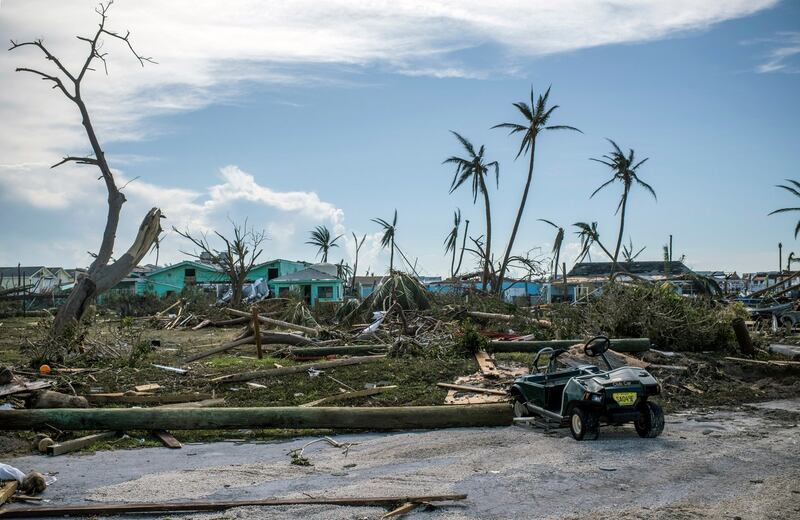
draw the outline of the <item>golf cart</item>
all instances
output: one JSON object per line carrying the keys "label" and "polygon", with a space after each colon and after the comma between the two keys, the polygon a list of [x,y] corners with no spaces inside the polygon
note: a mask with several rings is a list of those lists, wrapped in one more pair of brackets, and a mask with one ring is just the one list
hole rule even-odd
{"label": "golf cart", "polygon": [[[558,357],[568,351],[564,349],[546,348],[538,352],[532,364],[531,374],[517,378],[509,391],[514,399],[514,415],[519,418],[532,417],[542,419],[544,423],[561,427],[568,425],[575,440],[597,440],[599,433],[599,425],[604,424],[618,425],[633,422],[639,436],[645,438],[655,438],[663,432],[664,420],[662,409],[648,398],[660,393],[661,387],[657,380],[644,369],[626,366],[614,370],[605,355],[611,342],[606,336],[598,336],[588,341],[582,349],[588,357],[601,357],[609,370],[604,371],[593,365],[583,365],[572,368],[557,369]],[[546,355],[550,357],[546,366],[539,368],[539,362]]]}

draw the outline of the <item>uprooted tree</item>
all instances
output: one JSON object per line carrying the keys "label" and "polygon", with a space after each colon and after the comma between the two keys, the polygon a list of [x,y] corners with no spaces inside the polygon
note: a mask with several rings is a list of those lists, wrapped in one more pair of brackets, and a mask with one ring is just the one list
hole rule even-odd
{"label": "uprooted tree", "polygon": [[92,37],[78,36],[78,39],[87,43],[90,50],[76,75],[65,67],[59,59],[50,52],[41,39],[17,43],[12,40],[10,50],[30,47],[39,49],[56,70],[50,73],[28,67],[19,67],[15,71],[33,74],[50,83],[78,108],[92,150],[91,154],[84,156],[66,156],[51,168],[70,163],[95,166],[99,169],[108,193],[108,212],[101,245],[85,276],[79,279],[55,317],[52,333],[57,340],[64,339],[79,324],[90,304],[98,294],[108,290],[129,274],[151,248],[161,232],[160,221],[162,217],[160,209],[152,208],[143,219],[135,239],[127,252],[112,261],[112,257],[121,209],[126,199],[116,182],[101,146],[82,95],[81,88],[87,72],[96,70],[91,66],[100,61],[107,74],[106,53],[101,51],[104,37],[123,41],[142,66],[147,62],[154,63],[153,59],[137,54],[130,41],[130,31],[124,35],[106,29],[107,13],[112,1],[100,5],[95,9],[101,19],[98,28]]}
{"label": "uprooted tree", "polygon": [[187,229],[183,231],[173,228],[176,233],[191,242],[197,250],[183,253],[217,267],[230,279],[232,292],[231,303],[237,305],[242,299],[243,287],[248,275],[255,265],[262,252],[261,245],[267,238],[265,231],[256,231],[253,227],[248,227],[247,220],[241,225],[231,221],[233,235],[227,237],[216,231],[213,232],[222,242],[224,247],[217,249],[210,244],[207,233],[199,233],[193,234]]}

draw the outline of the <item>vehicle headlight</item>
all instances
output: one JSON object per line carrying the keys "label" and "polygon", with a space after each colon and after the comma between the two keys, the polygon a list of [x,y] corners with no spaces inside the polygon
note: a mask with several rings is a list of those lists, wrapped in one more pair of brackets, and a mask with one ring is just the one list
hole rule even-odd
{"label": "vehicle headlight", "polygon": [[591,401],[598,403],[602,402],[602,395],[596,394],[592,394],[591,397]]}

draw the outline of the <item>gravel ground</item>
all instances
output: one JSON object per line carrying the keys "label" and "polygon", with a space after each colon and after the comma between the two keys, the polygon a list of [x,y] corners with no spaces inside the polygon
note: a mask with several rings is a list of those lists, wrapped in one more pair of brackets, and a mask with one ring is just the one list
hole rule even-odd
{"label": "gravel ground", "polygon": [[[306,455],[314,466],[291,466],[287,452],[311,440],[257,444],[217,443],[185,446],[181,451],[157,448],[57,457],[24,457],[10,461],[17,467],[57,473],[58,481],[45,493],[51,503],[146,502],[176,500],[322,496],[371,496],[413,494],[467,493],[469,499],[429,511],[421,509],[406,517],[432,520],[529,518],[562,519],[777,519],[800,518],[800,400],[788,400],[761,405],[709,411],[692,411],[668,416],[665,433],[658,439],[640,439],[630,427],[602,429],[599,441],[577,443],[564,430],[548,433],[523,427],[465,429],[387,434],[342,435],[335,439],[355,443],[347,454],[322,442],[307,448]],[[383,508],[309,506],[272,508],[241,508],[221,513],[183,515],[201,519],[302,517],[306,520],[380,518]]]}

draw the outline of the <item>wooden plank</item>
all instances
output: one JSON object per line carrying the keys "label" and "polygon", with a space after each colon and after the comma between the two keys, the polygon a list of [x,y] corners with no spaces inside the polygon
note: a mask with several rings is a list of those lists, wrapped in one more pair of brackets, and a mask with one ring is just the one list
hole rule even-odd
{"label": "wooden plank", "polygon": [[113,439],[119,436],[118,432],[114,431],[101,432],[103,433],[94,434],[62,442],[63,443],[53,444],[47,447],[47,455],[56,456],[71,452],[76,451],[100,441]]}
{"label": "wooden plank", "polygon": [[468,392],[481,393],[493,395],[498,395],[503,396],[507,395],[507,391],[498,390],[466,385],[453,384],[447,383],[437,383],[437,386],[444,388]]}
{"label": "wooden plank", "polygon": [[148,384],[138,385],[134,387],[135,391],[140,392],[145,392],[157,390],[161,388],[160,384],[155,383],[153,384]]}
{"label": "wooden plank", "polygon": [[148,395],[132,395],[120,393],[113,393],[111,394],[90,394],[86,395],[86,399],[92,404],[164,404],[187,403],[198,401],[202,401],[213,398],[212,394],[178,394]]}
{"label": "wooden plank", "polygon": [[406,502],[397,508],[383,515],[380,519],[396,518],[404,515],[423,505],[422,503]]}
{"label": "wooden plank", "polygon": [[154,430],[150,433],[167,447],[171,449],[178,449],[182,448],[182,444],[172,435],[168,431],[164,430]]}
{"label": "wooden plank", "polygon": [[6,503],[13,494],[17,491],[18,485],[18,481],[14,480],[4,483],[0,489],[0,505]]}
{"label": "wooden plank", "polygon": [[320,399],[300,405],[302,407],[311,407],[338,401],[374,395],[381,393],[389,389],[397,388],[396,384],[391,386],[377,387],[357,391],[347,392],[332,396]]}
{"label": "wooden plank", "polygon": [[259,359],[263,359],[262,343],[261,338],[259,326],[259,319],[257,308],[253,306],[252,313],[252,325],[253,329],[256,348],[257,358]]}
{"label": "wooden plank", "polygon": [[194,331],[199,330],[213,323],[212,322],[212,321],[208,319],[205,319],[190,329]]}
{"label": "wooden plank", "polygon": [[416,503],[466,500],[467,494],[450,494],[444,495],[369,497],[311,498],[238,500],[153,503],[95,504],[66,505],[58,506],[41,506],[0,510],[0,518],[21,518],[44,517],[117,515],[127,513],[195,512],[200,511],[220,511],[233,508],[251,506],[313,505],[318,504],[341,506],[379,506],[390,507],[400,503]]}
{"label": "wooden plank", "polygon": [[385,355],[355,357],[315,363],[298,365],[258,371],[227,375],[211,379],[212,382],[217,383],[241,382],[272,377],[305,372],[310,368],[319,369],[323,369],[373,362],[384,359]]}
{"label": "wooden plank", "polygon": [[225,404],[225,398],[213,398],[199,401],[186,402],[162,405],[154,408],[205,408],[216,407],[221,406]]}
{"label": "wooden plank", "polygon": [[46,388],[52,386],[52,381],[32,381],[34,382],[12,383],[4,385],[0,385],[0,397],[21,393],[29,392]]}
{"label": "wooden plank", "polygon": [[[304,326],[284,321],[258,315],[258,319],[263,323],[301,332],[303,332],[312,336],[317,336],[319,332],[319,329]],[[250,317],[249,313],[230,308],[226,308],[226,311],[237,316],[245,316]]]}
{"label": "wooden plank", "polygon": [[477,362],[480,367],[481,372],[485,375],[491,377],[496,377],[500,374],[496,366],[495,362],[487,352],[480,350],[482,351],[476,351],[474,355]]}

